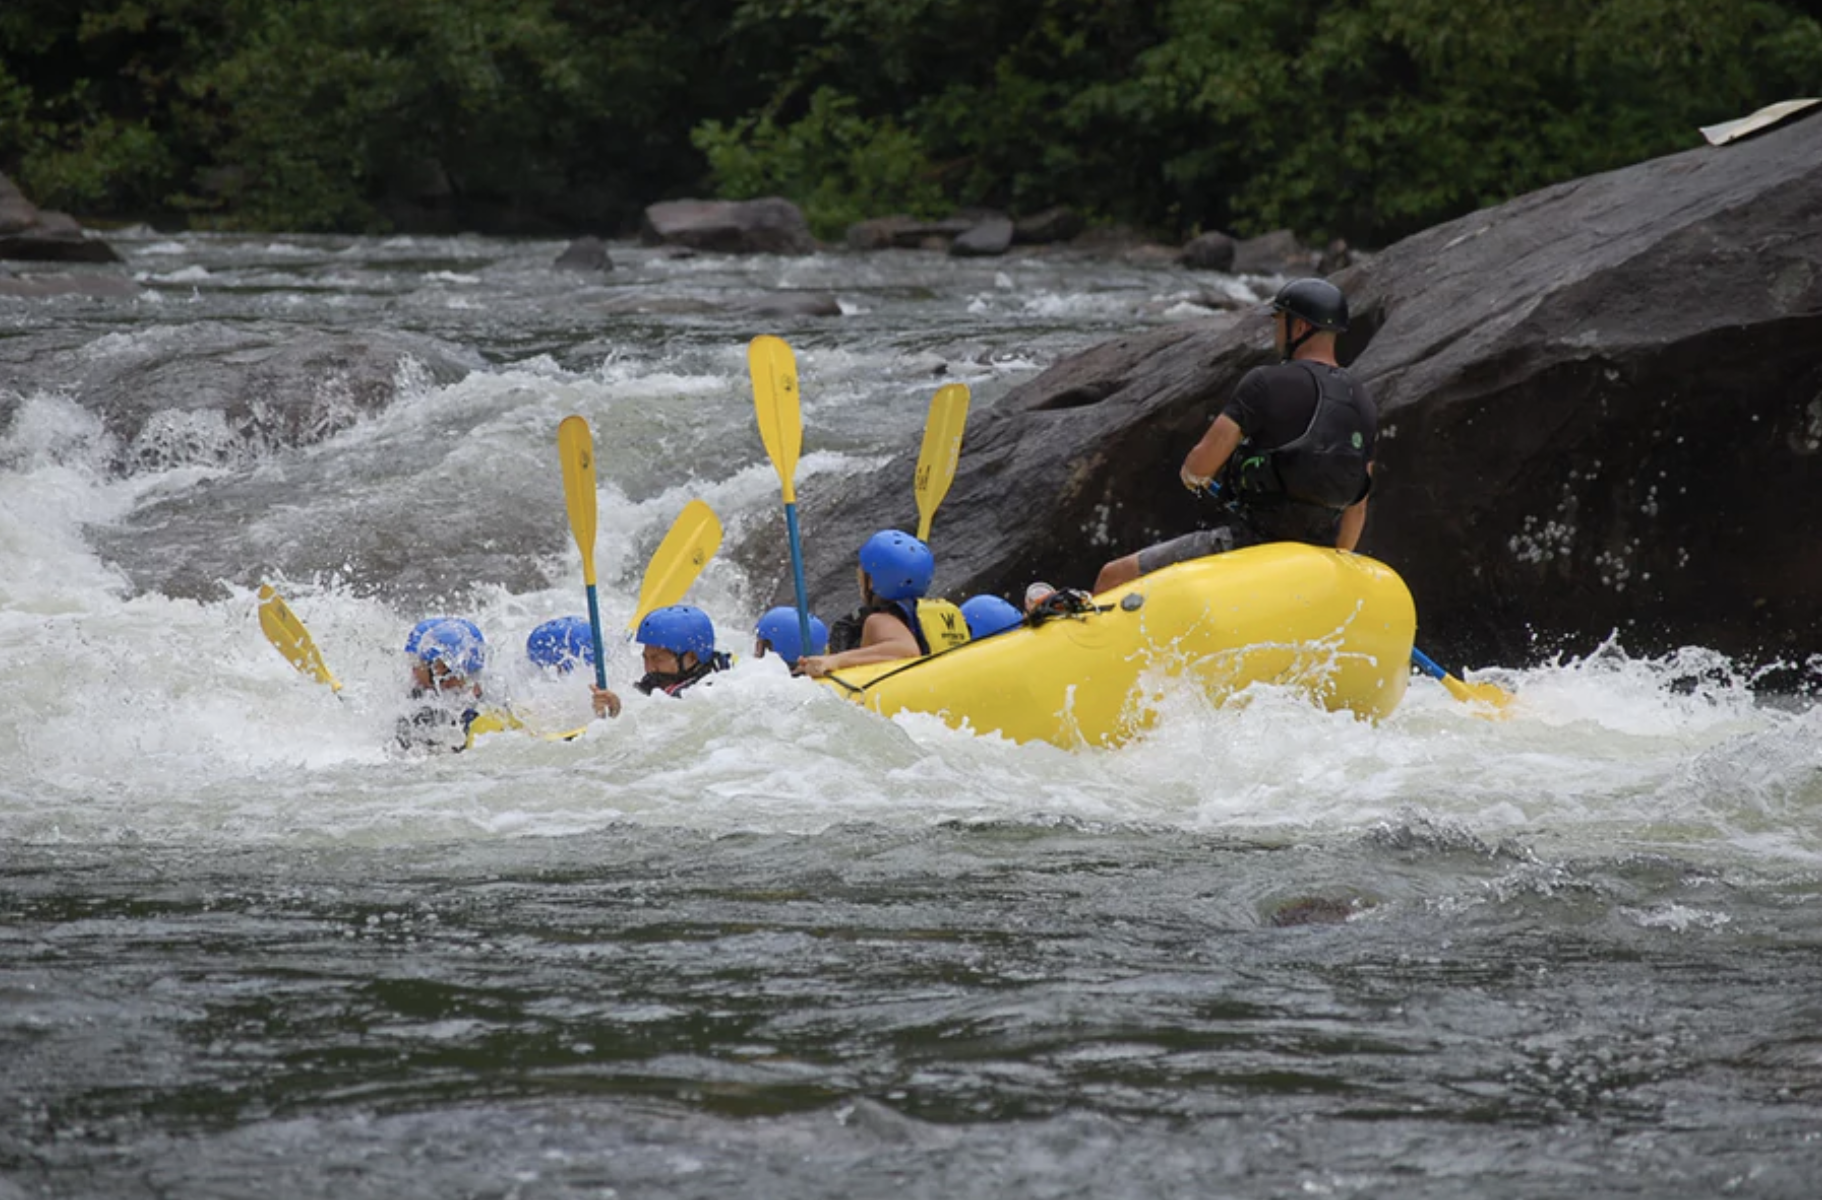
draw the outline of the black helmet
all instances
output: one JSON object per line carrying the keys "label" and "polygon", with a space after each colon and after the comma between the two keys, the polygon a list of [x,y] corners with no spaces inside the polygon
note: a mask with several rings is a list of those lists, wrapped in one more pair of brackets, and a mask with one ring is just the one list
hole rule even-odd
{"label": "black helmet", "polygon": [[1340,289],[1323,279],[1313,277],[1293,280],[1280,289],[1272,302],[1272,311],[1288,313],[1320,329],[1337,332],[1345,331],[1348,326],[1348,311],[1346,299]]}

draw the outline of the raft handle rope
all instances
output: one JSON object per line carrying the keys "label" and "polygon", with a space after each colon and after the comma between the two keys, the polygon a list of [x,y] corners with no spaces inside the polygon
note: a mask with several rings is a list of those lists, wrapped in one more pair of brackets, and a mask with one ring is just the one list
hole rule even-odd
{"label": "raft handle rope", "polygon": [[1055,591],[1034,606],[1027,616],[1025,623],[1034,628],[1056,619],[1086,620],[1086,616],[1113,611],[1113,605],[1098,606],[1093,603],[1091,595],[1083,590],[1066,588]]}
{"label": "raft handle rope", "polygon": [[865,686],[858,686],[849,683],[833,672],[829,672],[823,677],[838,685],[849,693],[857,695],[865,693]]}

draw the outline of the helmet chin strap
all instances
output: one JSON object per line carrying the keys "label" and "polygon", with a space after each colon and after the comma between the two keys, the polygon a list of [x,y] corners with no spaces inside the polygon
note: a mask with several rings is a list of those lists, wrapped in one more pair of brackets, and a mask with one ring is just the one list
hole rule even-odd
{"label": "helmet chin strap", "polygon": [[[1288,363],[1294,360],[1297,349],[1311,338],[1321,331],[1319,327],[1305,320],[1306,331],[1294,339],[1288,339],[1280,363]],[[1286,322],[1302,320],[1286,312]]]}

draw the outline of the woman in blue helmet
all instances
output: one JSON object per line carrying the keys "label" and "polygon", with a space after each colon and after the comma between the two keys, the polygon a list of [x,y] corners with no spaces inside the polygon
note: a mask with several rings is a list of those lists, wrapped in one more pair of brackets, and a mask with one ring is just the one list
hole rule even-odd
{"label": "woman in blue helmet", "polygon": [[[700,609],[683,604],[657,609],[642,619],[634,638],[642,646],[645,674],[634,686],[644,695],[658,692],[675,697],[711,674],[727,669],[732,663],[728,655],[715,651],[715,632],[710,618]],[[609,689],[590,687],[597,715],[613,716],[619,709],[619,698]]]}
{"label": "woman in blue helmet", "polygon": [[485,669],[486,643],[479,627],[467,619],[445,617],[422,620],[409,632],[404,649],[410,658],[413,685],[408,696],[420,706],[399,720],[396,733],[399,744],[404,748],[459,751],[470,745],[472,727],[483,714],[481,677]]}
{"label": "woman in blue helmet", "polygon": [[[969,640],[968,629],[959,609],[948,601],[924,598],[934,574],[934,559],[924,542],[900,530],[876,532],[860,549],[858,579],[864,605],[857,613],[836,626],[859,627],[857,643],[837,653],[802,657],[799,672],[817,678],[839,668],[917,657],[963,645]],[[838,641],[832,633],[831,646]]]}
{"label": "woman in blue helmet", "polygon": [[[798,611],[791,606],[779,606],[770,610],[761,617],[756,627],[755,655],[763,658],[768,650],[777,653],[787,666],[794,669],[804,654]],[[824,622],[812,614],[808,618],[811,634],[811,642],[807,652],[813,655],[826,653],[829,640],[829,630]]]}

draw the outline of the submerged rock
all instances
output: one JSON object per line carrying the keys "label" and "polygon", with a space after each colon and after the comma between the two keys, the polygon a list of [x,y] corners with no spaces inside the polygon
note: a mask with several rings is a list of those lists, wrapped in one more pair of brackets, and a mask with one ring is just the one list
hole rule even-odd
{"label": "submerged rock", "polygon": [[786,199],[773,197],[744,201],[715,201],[690,199],[661,202],[647,207],[642,235],[645,242],[683,245],[702,251],[735,254],[748,253],[809,254],[817,248],[801,209]]}
{"label": "submerged rock", "polygon": [[242,465],[279,448],[313,445],[387,406],[410,381],[449,383],[461,378],[480,361],[433,339],[401,333],[299,333],[295,326],[201,324],[97,345],[80,332],[28,334],[0,341],[0,375],[12,395],[58,394],[98,416],[109,447],[103,458],[110,469],[123,475],[181,467]]}
{"label": "submerged rock", "polygon": [[1270,925],[1281,928],[1323,924],[1343,924],[1368,906],[1358,901],[1320,896],[1307,896],[1284,902],[1271,910],[1268,920]]}
{"label": "submerged rock", "polygon": [[574,239],[553,262],[554,269],[585,271],[612,271],[613,264],[606,245],[600,238],[589,236]]}
{"label": "submerged rock", "polygon": [[[1814,536],[1822,521],[1822,220],[1822,116],[1813,116],[1744,142],[1693,150],[1548,188],[1417,234],[1338,275],[1355,315],[1340,351],[1378,397],[1383,431],[1374,499],[1362,548],[1402,572],[1418,602],[1421,644],[1434,655],[1514,663],[1560,647],[1587,648],[1618,629],[1626,645],[1651,652],[1694,642],[1733,654],[1795,656],[1822,652],[1822,561]],[[1207,514],[1177,483],[1177,465],[1248,369],[1271,358],[1268,321],[1250,314],[1236,324],[1190,323],[1112,341],[1057,363],[970,420],[954,485],[934,523],[939,593],[1016,592],[1032,577],[1085,585],[1104,560],[1193,527]],[[881,469],[803,497],[812,606],[832,612],[852,605],[854,549],[878,527],[914,528],[914,444]],[[780,561],[775,530],[754,533],[740,555],[761,571]]]}
{"label": "submerged rock", "polygon": [[83,295],[101,298],[125,298],[138,294],[140,288],[133,280],[114,274],[70,271],[47,274],[35,273],[23,275],[0,273],[0,295],[23,297],[42,297],[68,295]]}

